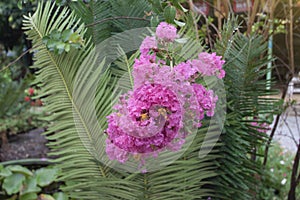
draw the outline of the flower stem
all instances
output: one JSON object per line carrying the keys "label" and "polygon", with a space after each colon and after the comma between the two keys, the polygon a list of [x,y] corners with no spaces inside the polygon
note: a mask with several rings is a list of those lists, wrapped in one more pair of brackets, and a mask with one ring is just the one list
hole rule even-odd
{"label": "flower stem", "polygon": [[128,70],[129,77],[130,79],[131,87],[134,88],[133,78],[132,75],[130,67],[128,60],[129,59],[126,59],[126,63]]}
{"label": "flower stem", "polygon": [[12,160],[10,161],[0,162],[0,165],[6,166],[9,165],[31,165],[35,164],[40,165],[48,165],[53,163],[53,160],[45,158],[32,158],[28,159]]}

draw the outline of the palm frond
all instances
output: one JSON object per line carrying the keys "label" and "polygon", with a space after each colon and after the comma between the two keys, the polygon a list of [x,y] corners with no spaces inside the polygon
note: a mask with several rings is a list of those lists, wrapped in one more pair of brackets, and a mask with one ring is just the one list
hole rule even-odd
{"label": "palm frond", "polygon": [[[122,20],[122,18],[115,20],[112,21],[115,26],[116,27],[122,31],[138,28],[150,26],[150,20],[145,18],[147,17],[147,13],[151,13],[151,7],[147,0],[129,0],[125,1],[121,0],[112,0],[110,1],[112,10],[111,9],[112,15],[113,16],[117,16],[124,17]],[[126,17],[130,17],[127,20]]]}
{"label": "palm frond", "polygon": [[80,1],[72,2],[69,3],[70,8],[75,11],[78,16],[87,24],[88,32],[93,38],[93,43],[96,45],[108,38],[116,33],[123,32],[123,31],[137,28],[146,27],[150,25],[150,21],[147,17],[145,13],[150,12],[151,7],[147,0],[131,0],[127,1],[117,0],[112,0],[108,1],[104,0],[100,0],[98,1],[91,1],[87,4]]}
{"label": "palm frond", "polygon": [[221,139],[223,144],[220,149],[222,158],[218,160],[220,168],[218,169],[217,173],[222,175],[217,178],[220,184],[216,189],[222,199],[232,199],[232,195],[237,199],[253,199],[255,194],[256,175],[258,175],[261,168],[260,164],[253,159],[251,155],[257,156],[255,150],[259,146],[263,145],[266,140],[267,135],[258,132],[249,124],[252,122],[263,122],[258,118],[262,115],[272,115],[277,108],[278,102],[275,98],[267,98],[268,95],[274,94],[275,90],[267,90],[268,82],[263,78],[267,71],[265,67],[270,60],[266,57],[267,46],[262,37],[258,36],[246,36],[238,32],[236,20],[232,19],[225,24],[221,40],[217,44],[217,50],[219,54],[223,55],[226,60],[225,68],[226,72],[225,83],[227,90],[227,116],[223,133]]}
{"label": "palm frond", "polygon": [[[95,52],[92,48],[92,45],[89,40],[81,50],[71,49],[70,52],[59,55],[50,52],[42,42],[43,37],[48,34],[54,29],[61,31],[67,29],[75,29],[83,37],[86,30],[84,25],[77,21],[75,16],[66,8],[58,12],[54,4],[48,3],[39,5],[36,12],[33,16],[25,17],[24,24],[24,28],[28,37],[37,47],[35,50],[35,63],[33,67],[39,70],[37,74],[36,82],[38,82],[42,89],[42,93],[46,95],[43,100],[45,103],[45,110],[51,113],[52,116],[45,118],[54,122],[46,134],[49,141],[49,145],[52,150],[50,154],[59,157],[54,161],[62,170],[59,180],[64,180],[67,185],[62,189],[70,193],[72,197],[77,198],[99,199],[100,194],[104,197],[111,199],[132,199],[134,194],[129,192],[132,185],[129,181],[122,180],[115,178],[113,170],[109,169],[98,161],[99,156],[104,153],[102,144],[99,140],[104,137],[103,133],[104,127],[97,129],[99,125],[103,126],[103,120],[98,123],[92,120],[88,121],[95,114],[87,108],[85,98],[89,93],[91,89],[97,81],[93,81],[91,85],[87,84],[86,80],[91,78],[90,74],[99,75],[99,88],[107,88],[107,84],[110,76],[108,71],[103,71],[103,64],[95,63]],[[106,116],[110,111],[110,106],[106,106],[107,102],[100,101],[95,107]],[[106,95],[110,89],[101,91],[96,99]],[[97,66],[97,71],[91,71],[95,68],[88,68],[89,65]]]}

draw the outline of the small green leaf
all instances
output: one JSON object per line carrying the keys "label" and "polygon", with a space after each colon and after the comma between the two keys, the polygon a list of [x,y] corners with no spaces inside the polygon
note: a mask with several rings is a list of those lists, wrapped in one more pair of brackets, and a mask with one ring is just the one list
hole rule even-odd
{"label": "small green leaf", "polygon": [[38,197],[36,193],[28,193],[20,196],[20,200],[34,200],[38,199]]}
{"label": "small green leaf", "polygon": [[17,3],[17,6],[21,11],[22,7],[22,0],[19,0]]}
{"label": "small green leaf", "polygon": [[5,190],[8,195],[12,195],[13,194],[18,193],[21,188],[22,184],[25,179],[25,176],[23,174],[15,173],[17,174],[12,174],[12,175],[5,178],[2,186],[4,190]]}
{"label": "small green leaf", "polygon": [[29,193],[37,193],[41,191],[41,187],[40,189],[37,185],[37,182],[36,177],[28,177],[30,178],[26,179],[23,185],[23,187],[20,193],[21,195]]}
{"label": "small green leaf", "polygon": [[71,43],[80,43],[82,40],[79,34],[75,32],[76,33],[72,33],[70,36],[69,41]]}
{"label": "small green leaf", "polygon": [[65,193],[61,192],[57,193],[56,193],[52,196],[56,199],[54,200],[68,200],[69,199],[67,195]]}
{"label": "small green leaf", "polygon": [[30,170],[22,166],[18,165],[14,165],[6,167],[10,170],[10,171],[18,173],[21,173],[25,175],[32,176],[33,174]]}
{"label": "small green leaf", "polygon": [[159,13],[163,11],[163,8],[161,4],[161,0],[152,0],[152,4],[153,10],[157,13]]}
{"label": "small green leaf", "polygon": [[58,174],[58,170],[56,169],[43,168],[39,169],[35,172],[37,180],[37,184],[42,187],[46,186],[50,184],[55,181],[55,178],[56,180]]}
{"label": "small green leaf", "polygon": [[61,38],[61,32],[56,29],[54,29],[50,34],[50,38],[51,38],[55,40],[60,40]]}
{"label": "small green leaf", "polygon": [[14,19],[13,15],[10,15],[8,19],[8,20],[11,24],[14,20]]}
{"label": "small green leaf", "polygon": [[188,12],[188,10],[181,5],[178,1],[177,1],[172,4],[178,9],[184,12]]}
{"label": "small green leaf", "polygon": [[58,42],[57,40],[49,39],[47,42],[47,46],[50,51],[53,51],[55,49]]}
{"label": "small green leaf", "polygon": [[39,200],[56,200],[50,195],[44,194],[40,194],[39,196]]}
{"label": "small green leaf", "polygon": [[61,36],[63,41],[64,42],[65,42],[69,41],[70,37],[73,32],[71,29],[68,29],[63,31]]}
{"label": "small green leaf", "polygon": [[66,44],[62,42],[58,42],[56,45],[57,50],[58,48],[58,53],[60,54],[64,52],[65,50],[65,46]]}
{"label": "small green leaf", "polygon": [[65,51],[68,52],[70,51],[71,45],[69,44],[65,44]]}
{"label": "small green leaf", "polygon": [[4,177],[8,177],[8,176],[12,175],[12,173],[9,169],[5,168],[3,168],[0,172],[0,176]]}
{"label": "small green leaf", "polygon": [[50,40],[49,36],[44,36],[42,40],[45,45],[47,45],[49,38]]}
{"label": "small green leaf", "polygon": [[176,15],[176,8],[173,6],[167,6],[164,10],[164,15],[166,22],[171,23],[173,23]]}
{"label": "small green leaf", "polygon": [[76,43],[72,43],[71,46],[72,47],[76,48],[74,49],[78,49],[82,46],[81,45]]}
{"label": "small green leaf", "polygon": [[152,16],[150,22],[151,26],[153,27],[157,27],[159,23],[159,19],[158,16]]}

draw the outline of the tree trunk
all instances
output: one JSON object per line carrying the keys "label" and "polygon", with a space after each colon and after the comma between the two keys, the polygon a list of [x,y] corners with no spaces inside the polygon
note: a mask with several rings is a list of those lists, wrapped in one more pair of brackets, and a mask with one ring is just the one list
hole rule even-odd
{"label": "tree trunk", "polygon": [[300,156],[300,140],[299,143],[297,147],[297,152],[295,157],[293,166],[292,171],[291,179],[290,188],[288,196],[288,200],[296,200],[296,189],[298,184],[299,184],[297,175],[298,173],[299,164]]}

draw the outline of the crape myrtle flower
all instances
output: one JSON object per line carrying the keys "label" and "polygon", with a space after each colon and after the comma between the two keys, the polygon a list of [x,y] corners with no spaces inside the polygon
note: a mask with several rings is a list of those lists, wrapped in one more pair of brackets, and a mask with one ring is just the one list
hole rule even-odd
{"label": "crape myrtle flower", "polygon": [[[133,153],[148,153],[164,147],[169,144],[172,140],[178,136],[179,129],[182,128],[182,111],[181,106],[175,94],[170,90],[162,85],[148,84],[136,89],[130,97],[123,102],[124,104],[119,105],[116,107],[123,108],[108,116],[108,130],[107,128],[108,139],[107,143],[111,142],[112,143],[121,149]],[[112,154],[108,150],[107,154]]]}
{"label": "crape myrtle flower", "polygon": [[[222,68],[224,61],[214,53],[210,54],[205,52],[199,54],[197,59],[191,60],[187,60],[170,67],[165,59],[171,59],[168,55],[164,60],[157,55],[168,52],[168,49],[159,50],[160,47],[165,47],[165,44],[172,44],[178,37],[176,27],[165,22],[163,22],[158,25],[154,36],[147,36],[143,41],[139,49],[141,54],[135,61],[133,67],[132,76],[134,81],[132,90],[120,96],[119,101],[113,108],[114,111],[107,117],[108,122],[106,146],[106,152],[110,160],[116,160],[123,164],[131,158],[139,161],[140,168],[142,169],[147,157],[157,157],[162,150],[179,151],[184,143],[187,135],[191,133],[188,127],[192,126],[197,128],[201,127],[201,121],[206,116],[213,116],[218,98],[212,90],[206,89],[203,85],[196,83],[196,79],[206,76],[216,76],[221,79],[225,76],[225,72]],[[142,170],[146,173],[146,168]]]}
{"label": "crape myrtle flower", "polygon": [[249,123],[251,124],[251,126],[257,127],[257,131],[261,133],[267,133],[270,129],[270,125],[265,122],[263,123],[253,122]]}
{"label": "crape myrtle flower", "polygon": [[166,42],[172,42],[178,37],[177,35],[177,31],[176,27],[165,22],[161,22],[156,29],[156,35],[158,39]]}
{"label": "crape myrtle flower", "polygon": [[199,120],[201,120],[204,118],[204,114],[205,114],[210,117],[211,117],[214,115],[214,111],[216,106],[216,103],[218,99],[218,96],[215,96],[213,91],[211,90],[207,90],[203,85],[194,83],[192,86],[193,86],[196,97],[199,104],[199,109],[201,110],[200,114],[201,113]]}
{"label": "crape myrtle flower", "polygon": [[203,52],[198,55],[198,59],[195,59],[191,61],[191,63],[192,67],[196,68],[199,73],[203,76],[216,76],[220,79],[224,78],[225,74],[225,72],[222,68],[222,67],[225,62],[225,61],[220,59],[222,58],[221,56],[217,56],[216,53],[212,53],[212,54],[205,52]]}
{"label": "crape myrtle flower", "polygon": [[157,42],[154,36],[150,37],[151,36],[146,36],[142,43],[140,47],[140,51],[142,55],[143,53],[143,55],[149,53],[150,50],[154,50],[157,49]]}

